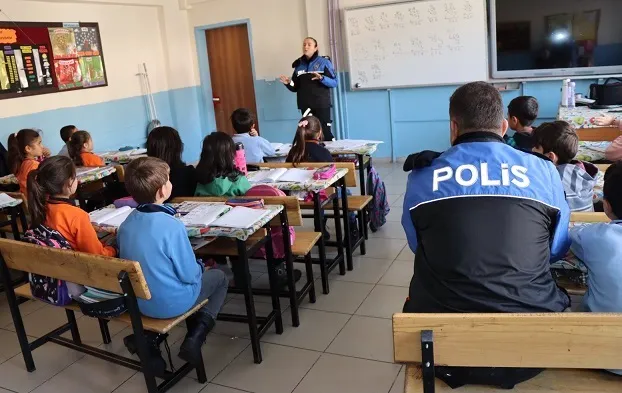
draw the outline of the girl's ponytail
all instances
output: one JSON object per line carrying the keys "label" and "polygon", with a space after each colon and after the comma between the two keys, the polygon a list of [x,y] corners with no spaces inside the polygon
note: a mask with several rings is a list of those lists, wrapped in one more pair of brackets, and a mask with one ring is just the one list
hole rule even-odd
{"label": "girl's ponytail", "polygon": [[8,139],[8,162],[11,172],[16,176],[23,162],[26,157],[25,147],[34,143],[36,139],[40,137],[39,133],[32,129],[22,129],[20,131],[10,135]]}
{"label": "girl's ponytail", "polygon": [[65,189],[76,176],[76,169],[70,158],[63,156],[55,156],[49,158],[42,162],[39,168],[30,172],[27,179],[27,191],[28,209],[30,213],[32,229],[46,221],[47,207],[49,196],[62,195]]}
{"label": "girl's ponytail", "polygon": [[286,162],[290,162],[297,166],[298,164],[306,159],[306,148],[305,150],[306,141],[312,140],[316,140],[318,141],[322,139],[322,132],[321,123],[317,117],[313,116],[309,116],[301,119],[298,125],[292,147],[287,157]]}
{"label": "girl's ponytail", "polygon": [[28,207],[30,214],[32,228],[35,228],[46,221],[46,203],[49,196],[46,192],[44,187],[39,183],[38,178],[40,174],[40,169],[35,169],[28,174],[27,183],[27,193]]}
{"label": "girl's ponytail", "polygon": [[67,144],[68,148],[68,153],[71,158],[76,166],[83,166],[84,164],[81,154],[83,149],[84,144],[88,142],[91,138],[90,134],[86,131],[76,131],[71,137]]}
{"label": "girl's ponytail", "polygon": [[305,148],[306,141],[305,140],[305,130],[303,125],[304,121],[299,123],[293,143],[289,153],[287,157],[286,161],[293,163],[294,167],[298,165],[304,158],[306,153]]}

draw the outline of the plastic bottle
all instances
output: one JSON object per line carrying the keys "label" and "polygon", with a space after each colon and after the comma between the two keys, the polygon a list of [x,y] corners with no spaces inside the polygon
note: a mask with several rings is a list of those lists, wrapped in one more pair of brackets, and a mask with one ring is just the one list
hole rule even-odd
{"label": "plastic bottle", "polygon": [[568,79],[564,79],[566,80],[563,80],[561,96],[561,106],[564,107],[568,107],[568,100],[570,84],[570,80]]}
{"label": "plastic bottle", "polygon": [[238,141],[235,145],[236,147],[236,151],[234,159],[234,166],[241,172],[245,175],[248,173],[244,147],[243,143],[239,142]]}
{"label": "plastic bottle", "polygon": [[570,84],[569,93],[569,107],[571,108],[575,108],[576,106],[576,99],[575,95],[576,91],[576,84],[575,82],[571,82]]}

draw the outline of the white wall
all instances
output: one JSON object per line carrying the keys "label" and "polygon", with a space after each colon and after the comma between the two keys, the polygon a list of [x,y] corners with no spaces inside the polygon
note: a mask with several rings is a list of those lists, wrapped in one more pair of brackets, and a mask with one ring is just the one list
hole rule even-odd
{"label": "white wall", "polygon": [[[155,92],[196,85],[197,81],[191,61],[190,40],[186,33],[188,29],[186,11],[179,10],[179,4],[172,0],[127,0],[122,2],[111,0],[70,0],[64,1],[0,0],[0,9],[14,21],[59,22],[69,22],[80,21],[99,23],[102,46],[109,86],[106,87],[4,100],[0,101],[0,118],[39,112],[52,109],[92,104],[142,95],[141,87],[137,76],[138,64],[146,62],[150,76],[152,89]],[[6,16],[0,13],[0,20],[7,20]]]}
{"label": "white wall", "polygon": [[[188,13],[189,26],[194,48],[194,27],[217,24],[237,20],[249,19],[251,25],[252,45],[256,79],[272,79],[281,74],[289,74],[291,70],[291,63],[301,55],[302,39],[306,34],[305,6],[303,0],[214,0],[192,4],[192,8]],[[193,49],[195,70],[198,70],[198,62],[195,49]]]}
{"label": "white wall", "polygon": [[[312,36],[318,40],[321,54],[328,55],[330,50],[328,23],[328,0],[188,0],[192,7],[188,14],[190,32],[194,42],[194,27],[212,25],[236,20],[249,19],[252,31],[252,42],[256,79],[272,80],[283,74],[290,75],[292,61],[302,55],[302,41],[307,36]],[[352,7],[396,2],[394,0],[340,0],[340,9]],[[195,72],[199,73],[195,48],[194,55]],[[346,65],[344,56],[341,64]],[[336,43],[340,49],[341,43]],[[343,49],[337,53],[344,53]]]}

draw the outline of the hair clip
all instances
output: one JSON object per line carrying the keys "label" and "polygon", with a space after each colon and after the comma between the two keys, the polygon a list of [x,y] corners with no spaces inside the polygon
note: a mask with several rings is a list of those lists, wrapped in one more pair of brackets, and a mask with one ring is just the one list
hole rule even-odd
{"label": "hair clip", "polygon": [[306,120],[304,120],[298,123],[298,127],[304,127],[308,126],[308,121]]}

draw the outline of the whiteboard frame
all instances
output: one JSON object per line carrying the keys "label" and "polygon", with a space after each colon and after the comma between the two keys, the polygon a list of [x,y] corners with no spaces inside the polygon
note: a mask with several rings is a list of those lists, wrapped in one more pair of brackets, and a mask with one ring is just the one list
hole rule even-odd
{"label": "whiteboard frame", "polygon": [[[349,34],[347,34],[345,13],[352,10],[374,8],[407,3],[416,3],[424,1],[441,1],[439,0],[399,0],[396,1],[378,4],[354,6],[342,9],[341,20],[342,28],[346,36],[345,43],[345,47],[348,59],[348,75],[352,74],[351,66]],[[352,79],[350,78],[349,91],[355,92],[358,91],[381,90],[401,89],[419,87],[446,86],[463,85],[466,82],[456,82],[434,83],[411,85],[384,86],[368,87],[355,87],[352,83]],[[491,81],[490,64],[490,44],[488,26],[489,26],[488,9],[488,4],[487,0],[474,0],[484,3],[485,15],[485,26],[486,32],[485,36],[486,58],[487,68],[485,81]]]}

